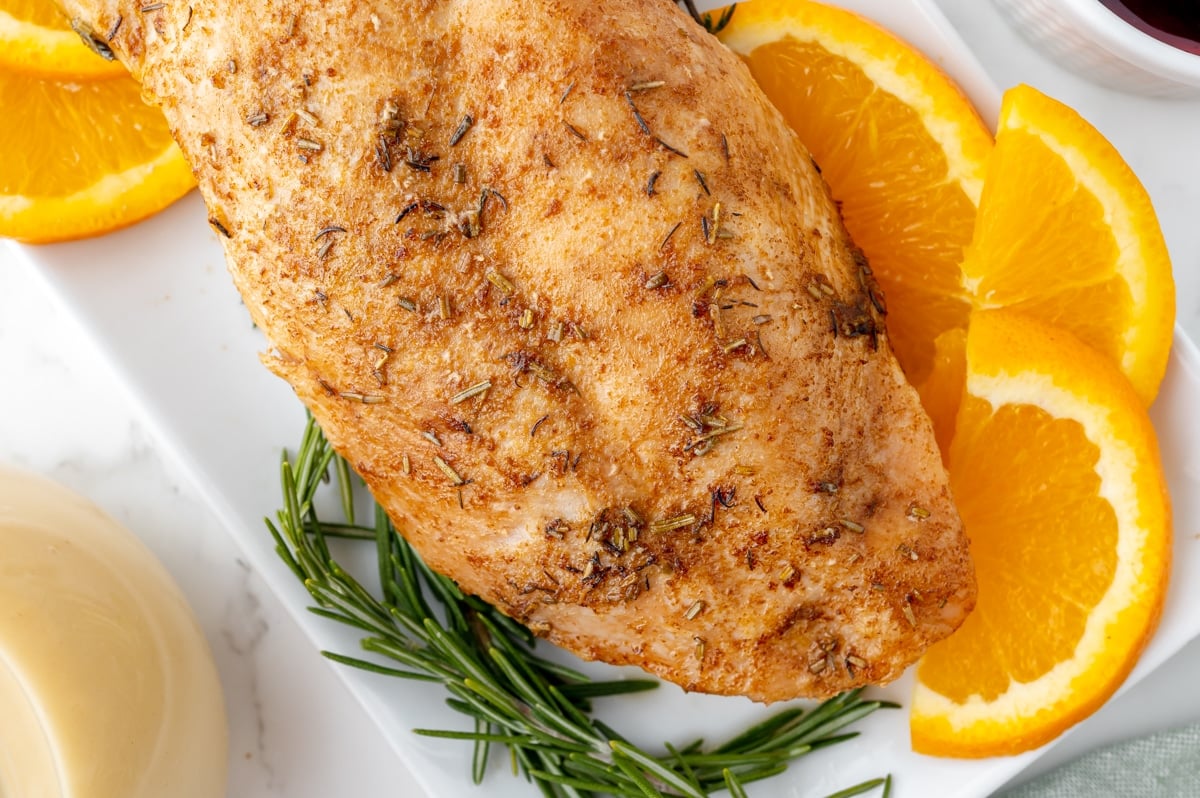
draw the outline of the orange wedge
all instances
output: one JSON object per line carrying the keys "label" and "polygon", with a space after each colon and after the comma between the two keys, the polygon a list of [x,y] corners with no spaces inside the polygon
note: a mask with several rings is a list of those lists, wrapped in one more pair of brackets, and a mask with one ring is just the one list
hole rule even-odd
{"label": "orange wedge", "polygon": [[1174,322],[1174,286],[1170,259],[1149,197],[1134,173],[1108,141],[1072,109],[1027,86],[1017,86],[1004,95],[995,148],[988,167],[975,233],[962,269],[978,308],[1011,307],[1067,330],[1110,359],[1128,377],[1144,404],[1152,402],[1165,372]]}
{"label": "orange wedge", "polygon": [[889,338],[911,382],[923,383],[932,367],[937,336],[948,329],[965,328],[970,305],[959,265],[972,233],[993,138],[962,91],[928,59],[896,37],[853,13],[804,0],[758,0],[740,5],[719,38],[745,59],[759,84],[809,148],[841,206],[845,222],[855,242],[864,250],[887,296]]}
{"label": "orange wedge", "polygon": [[[120,63],[98,54],[106,48],[107,32],[91,32],[81,26],[79,31],[74,30],[62,12],[49,0],[0,0],[0,69],[14,69],[30,75],[37,74],[43,77],[91,79],[122,75],[125,71]],[[90,48],[83,43],[83,35],[98,43]]]}
{"label": "orange wedge", "polygon": [[1156,440],[1141,399],[1109,361],[1069,335],[1008,310],[975,312],[966,341],[966,389],[949,458],[952,489],[972,543],[979,589],[977,607],[955,634],[932,647],[918,666],[910,723],[914,750],[937,755],[977,757],[1017,753],[1043,744],[1098,708],[1124,680],[1154,629],[1162,609],[1171,555],[1170,510]]}
{"label": "orange wedge", "polygon": [[30,242],[58,241],[103,233],[131,224],[169,205],[195,185],[190,170],[169,132],[160,111],[141,102],[139,86],[128,76],[104,81],[69,83],[31,78],[0,69],[0,118],[20,121],[0,126],[0,235]]}

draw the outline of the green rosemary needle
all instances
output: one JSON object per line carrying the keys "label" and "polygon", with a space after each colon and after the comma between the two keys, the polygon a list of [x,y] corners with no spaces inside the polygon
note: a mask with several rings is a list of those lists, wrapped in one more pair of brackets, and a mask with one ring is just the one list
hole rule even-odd
{"label": "green rosemary needle", "polygon": [[[718,746],[707,748],[699,740],[679,747],[666,743],[664,754],[645,751],[591,715],[591,700],[653,689],[658,683],[652,680],[597,681],[537,655],[533,633],[479,599],[462,593],[453,581],[430,570],[396,530],[382,509],[375,504],[371,526],[354,522],[355,495],[361,488],[345,462],[333,452],[319,427],[310,418],[295,457],[284,456],[281,466],[282,508],[266,522],[279,555],[308,590],[317,606],[311,612],[363,631],[362,649],[388,663],[328,652],[323,655],[339,663],[384,676],[439,683],[447,690],[446,706],[474,720],[473,731],[418,729],[417,734],[473,743],[472,776],[477,784],[484,779],[492,745],[507,747],[515,766],[548,798],[579,798],[595,795],[704,798],[724,789],[736,798],[746,795],[745,784],[781,773],[794,758],[857,736],[846,727],[890,703],[864,699],[857,690],[845,693],[809,710],[789,707]],[[374,595],[332,558],[328,538],[351,538],[376,547],[381,595]],[[332,472],[343,518],[333,522],[318,517],[316,493]],[[837,796],[857,795],[886,783],[882,778],[843,789]]]}
{"label": "green rosemary needle", "polygon": [[682,3],[693,19],[710,33],[715,34],[724,29],[729,23],[736,9],[737,3],[733,3],[724,9],[719,19],[714,20],[710,13],[701,14],[697,9],[693,0],[676,0],[677,3]]}

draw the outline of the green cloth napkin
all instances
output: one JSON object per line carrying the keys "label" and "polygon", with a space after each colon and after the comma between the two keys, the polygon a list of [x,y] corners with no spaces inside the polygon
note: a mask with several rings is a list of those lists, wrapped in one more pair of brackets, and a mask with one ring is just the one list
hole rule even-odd
{"label": "green cloth napkin", "polygon": [[993,798],[1200,798],[1200,723],[1120,743],[1091,752],[1051,772],[1013,789],[997,793]]}

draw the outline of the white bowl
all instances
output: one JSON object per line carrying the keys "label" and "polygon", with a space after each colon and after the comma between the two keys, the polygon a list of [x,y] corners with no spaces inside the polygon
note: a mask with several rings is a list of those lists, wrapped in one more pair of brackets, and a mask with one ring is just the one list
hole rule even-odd
{"label": "white bowl", "polygon": [[1093,81],[1134,94],[1167,97],[1200,97],[1200,56],[1178,49],[1155,38],[1123,20],[1097,0],[994,0],[995,4],[1010,17],[1020,31],[1064,66]]}

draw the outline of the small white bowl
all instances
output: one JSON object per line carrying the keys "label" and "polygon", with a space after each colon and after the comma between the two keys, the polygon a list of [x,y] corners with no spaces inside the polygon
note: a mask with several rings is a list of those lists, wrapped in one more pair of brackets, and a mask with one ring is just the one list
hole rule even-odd
{"label": "small white bowl", "polygon": [[993,0],[999,9],[1007,14],[1021,32],[1064,66],[1093,81],[1134,94],[1165,97],[1200,97],[1200,56],[1176,48],[1151,36],[1123,20],[1097,0]]}

